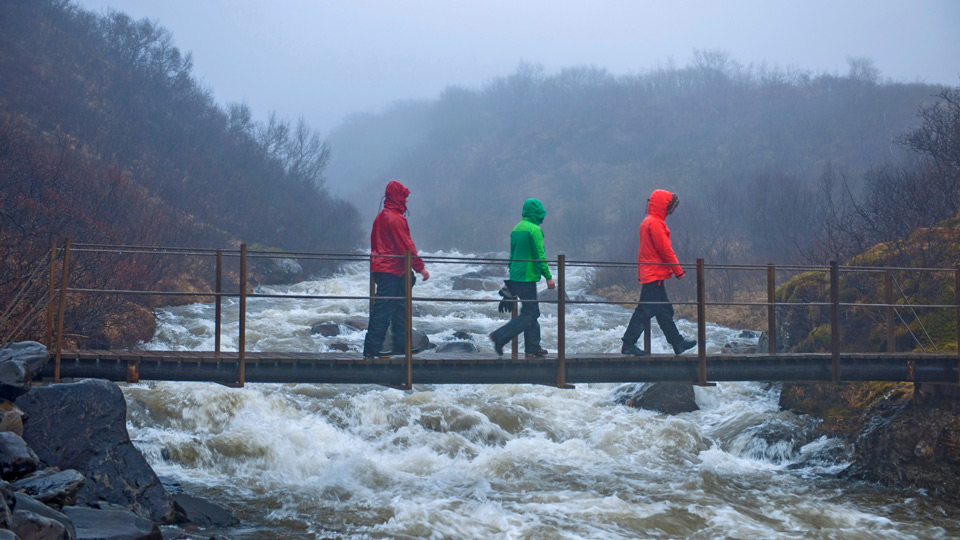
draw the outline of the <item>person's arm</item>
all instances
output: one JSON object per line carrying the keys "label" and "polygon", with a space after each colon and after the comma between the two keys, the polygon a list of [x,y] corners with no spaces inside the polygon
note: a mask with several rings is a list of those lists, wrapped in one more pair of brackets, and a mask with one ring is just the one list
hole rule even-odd
{"label": "person's arm", "polygon": [[542,230],[538,226],[532,235],[534,246],[534,252],[538,261],[536,264],[541,274],[547,279],[549,289],[549,282],[553,281],[549,266],[546,260],[546,257]]}
{"label": "person's arm", "polygon": [[651,232],[650,236],[657,253],[663,263],[672,263],[671,270],[679,279],[683,277],[685,272],[679,264],[678,258],[672,248],[672,244],[665,224],[657,223]]}
{"label": "person's arm", "polygon": [[413,255],[412,262],[412,266],[413,270],[421,274],[424,281],[429,280],[429,273],[426,269],[422,259],[417,254],[417,249],[411,237],[408,224],[405,218],[401,217],[394,222],[396,228],[394,236],[402,254],[405,254],[407,250],[411,251]]}

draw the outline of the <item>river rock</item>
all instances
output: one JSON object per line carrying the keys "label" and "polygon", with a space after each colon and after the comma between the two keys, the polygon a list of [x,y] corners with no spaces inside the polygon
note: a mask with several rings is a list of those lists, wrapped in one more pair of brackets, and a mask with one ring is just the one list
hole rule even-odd
{"label": "river rock", "polygon": [[302,280],[304,276],[303,268],[298,261],[292,258],[272,258],[257,259],[256,268],[255,272],[260,274],[259,278],[263,284],[286,284],[295,283]]}
{"label": "river rock", "polygon": [[[415,354],[428,349],[432,346],[429,339],[425,332],[413,328],[412,331],[412,352]],[[392,346],[392,328],[388,328],[383,343],[383,351],[390,351]],[[401,354],[400,351],[394,354]]]}
{"label": "river rock", "polygon": [[351,350],[351,347],[347,343],[343,342],[335,342],[328,345],[329,349],[336,351],[343,352],[347,352]]}
{"label": "river rock", "polygon": [[311,328],[311,334],[314,335],[318,334],[324,337],[334,337],[340,335],[339,325],[333,322],[324,322],[315,324]]}
{"label": "river rock", "polygon": [[201,527],[227,527],[239,524],[239,520],[225,509],[204,499],[196,497],[184,493],[180,493],[174,496],[176,502],[184,518],[187,523]]}
{"label": "river rock", "polygon": [[344,325],[358,331],[366,331],[368,327],[368,319],[364,318],[353,318],[347,319],[344,323]]}
{"label": "river rock", "polygon": [[12,484],[14,488],[53,508],[59,508],[76,503],[76,495],[86,482],[86,478],[76,470],[70,469],[63,471],[58,471],[54,469],[47,469],[16,481]]}
{"label": "river rock", "polygon": [[[547,289],[543,291],[538,292],[538,300],[547,301],[557,301],[559,297],[557,288],[552,289]],[[570,296],[565,293],[565,300],[570,300]]]}
{"label": "river rock", "polygon": [[435,351],[437,353],[478,353],[479,351],[478,346],[471,341],[452,341],[450,342],[445,342],[438,345]]}
{"label": "river rock", "polygon": [[53,385],[35,388],[16,402],[31,417],[24,430],[24,438],[44,463],[64,469],[75,469],[87,478],[87,482],[79,492],[77,498],[79,504],[107,501],[122,505],[138,514],[159,522],[172,522],[175,516],[173,501],[143,457],[130,441],[126,428],[126,403],[120,390],[111,382],[100,380],[86,380],[76,383]]}
{"label": "river rock", "polygon": [[77,540],[162,540],[162,535],[156,524],[129,511],[116,509],[100,509],[76,506],[64,507],[64,513],[73,523],[76,529]]}
{"label": "river rock", "polygon": [[486,277],[504,278],[509,276],[509,268],[507,263],[502,263],[498,264],[488,264],[481,267],[477,273],[478,275]]}
{"label": "river rock", "polygon": [[13,531],[9,530],[0,529],[0,540],[21,540]]}
{"label": "river rock", "polygon": [[12,402],[4,399],[0,401],[0,432],[12,432],[21,437],[23,433],[23,422],[27,420],[27,415]]}
{"label": "river rock", "polygon": [[34,513],[43,517],[57,521],[63,525],[69,539],[74,540],[76,536],[75,528],[71,520],[64,514],[55,510],[23,493],[15,493],[15,501],[12,507],[16,510],[21,510]]}
{"label": "river rock", "polygon": [[725,343],[721,349],[722,354],[753,354],[758,352],[757,345],[750,343],[736,341]]}
{"label": "river rock", "polygon": [[501,282],[489,280],[482,277],[465,275],[454,279],[453,290],[493,291],[499,290],[502,286]]}
{"label": "river rock", "polygon": [[12,514],[12,525],[10,530],[16,534],[20,539],[41,540],[71,540],[63,524],[53,519],[47,518],[35,513],[23,510],[15,510]]}
{"label": "river rock", "polygon": [[39,467],[39,460],[37,455],[27,444],[24,439],[12,432],[0,432],[0,477],[6,480],[16,479],[33,472]]}
{"label": "river rock", "polygon": [[27,341],[15,343],[0,351],[0,398],[12,400],[30,390],[32,380],[43,368],[49,358],[49,353],[46,347],[38,342]]}
{"label": "river rock", "polygon": [[465,331],[460,330],[453,333],[453,338],[458,340],[469,341],[473,341],[473,336],[469,333]]}
{"label": "river rock", "polygon": [[677,383],[657,382],[655,383],[643,383],[632,385],[627,385],[618,389],[615,394],[614,399],[616,403],[647,410],[652,410],[666,414],[675,414],[700,410],[696,403],[692,385],[685,383]]}

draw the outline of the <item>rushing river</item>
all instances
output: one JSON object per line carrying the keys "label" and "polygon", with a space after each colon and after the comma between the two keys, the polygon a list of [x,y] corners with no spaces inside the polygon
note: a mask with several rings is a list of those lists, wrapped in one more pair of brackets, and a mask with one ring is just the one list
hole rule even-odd
{"label": "rushing river", "polygon": [[[742,538],[919,539],[960,537],[956,509],[922,493],[881,488],[834,478],[847,466],[848,452],[839,441],[813,436],[814,420],[778,410],[778,387],[755,383],[723,383],[711,388],[694,388],[700,411],[670,416],[615,404],[613,397],[622,384],[579,385],[573,390],[527,385],[462,386],[418,385],[410,392],[375,386],[292,384],[251,384],[239,390],[205,383],[144,383],[126,386],[129,434],[159,475],[178,481],[185,490],[230,508],[244,524],[222,532],[236,539],[323,538],[599,538]],[[248,302],[247,350],[326,351],[339,344],[360,350],[364,333],[342,325],[347,319],[367,317],[367,302],[252,298]],[[420,303],[413,323],[435,343],[453,340],[454,331],[467,332],[483,352],[492,350],[484,336],[504,322],[493,303]],[[616,352],[631,311],[618,306],[568,306],[566,342],[569,352]],[[213,305],[195,304],[162,309],[151,349],[213,350]],[[365,295],[368,289],[367,265],[354,263],[329,277],[261,291],[280,294]],[[482,264],[431,264],[431,279],[415,288],[416,297],[496,298],[496,292],[452,291],[453,277],[480,270]],[[708,325],[708,346],[712,351],[731,341],[746,341],[740,330]],[[542,306],[543,346],[556,351],[556,308]],[[568,295],[583,295],[589,279],[588,269],[574,268],[567,271]],[[311,324],[326,321],[341,323],[342,335],[326,338],[311,334]],[[237,325],[223,325],[224,350],[236,349]],[[669,347],[654,324],[654,352],[666,352]],[[695,325],[682,320],[677,323],[684,335],[695,336]],[[227,304],[223,320],[236,321],[237,305]]]}

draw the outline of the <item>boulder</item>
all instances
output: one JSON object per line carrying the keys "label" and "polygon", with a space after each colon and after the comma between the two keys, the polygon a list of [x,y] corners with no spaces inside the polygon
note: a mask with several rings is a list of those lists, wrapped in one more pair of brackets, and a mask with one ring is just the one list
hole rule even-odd
{"label": "boulder", "polygon": [[[427,335],[423,332],[414,328],[412,331],[412,352],[415,354],[428,349],[431,345],[430,341]],[[388,328],[383,343],[383,351],[390,351],[392,346],[392,328]]]}
{"label": "boulder", "polygon": [[14,343],[0,351],[0,398],[12,400],[30,390],[32,381],[40,372],[49,359],[49,353],[46,347],[38,342],[27,341]]}
{"label": "boulder", "polygon": [[460,330],[462,331],[455,331],[452,337],[458,340],[469,341],[473,341],[473,337],[470,333]]}
{"label": "boulder", "polygon": [[461,276],[454,279],[453,290],[493,291],[499,290],[502,286],[501,282],[485,279],[481,277],[475,277]]}
{"label": "boulder", "polygon": [[311,334],[314,335],[318,334],[324,337],[332,337],[340,335],[339,325],[333,322],[323,322],[312,325],[311,330]]}
{"label": "boulder", "polygon": [[59,508],[76,503],[76,495],[86,482],[86,478],[76,470],[70,469],[63,471],[58,471],[54,469],[47,469],[18,480],[12,484],[14,488],[53,508]]}
{"label": "boulder", "polygon": [[509,268],[507,263],[502,263],[498,264],[488,264],[483,266],[476,273],[481,276],[499,278],[505,278],[509,276]]}
{"label": "boulder", "polygon": [[11,401],[4,399],[0,401],[0,432],[12,432],[22,437],[23,431],[23,422],[27,420],[28,416]]}
{"label": "boulder", "polygon": [[759,337],[760,333],[749,329],[743,329],[738,336],[739,338],[750,339],[755,339]]}
{"label": "boulder", "polygon": [[[558,288],[548,289],[538,292],[538,300],[546,301],[550,301],[554,302],[558,300]],[[570,300],[570,296],[565,293],[565,300]],[[541,305],[541,310],[543,307]]]}
{"label": "boulder", "polygon": [[0,432],[0,477],[6,480],[16,479],[33,472],[38,468],[39,464],[38,456],[27,444],[24,439],[12,432]]}
{"label": "boulder", "polygon": [[71,540],[63,524],[55,520],[41,516],[35,513],[23,510],[15,510],[12,514],[12,525],[10,530],[22,539],[39,540]]}
{"label": "boulder", "polygon": [[13,525],[12,516],[12,511],[10,507],[5,498],[0,498],[0,529],[9,529]]}
{"label": "boulder", "polygon": [[368,318],[352,318],[351,319],[347,319],[344,323],[345,326],[352,328],[359,331],[366,331],[368,327]]}
{"label": "boulder", "polygon": [[658,383],[644,383],[623,386],[616,391],[614,398],[616,403],[647,410],[652,410],[666,414],[675,414],[700,410],[696,404],[692,384],[678,383],[656,382]]}
{"label": "boulder", "polygon": [[471,341],[453,341],[449,342],[440,343],[435,350],[436,353],[478,353],[479,351],[478,346]]}
{"label": "boulder", "polygon": [[253,272],[262,284],[286,284],[295,283],[302,280],[304,276],[304,272],[302,267],[296,259],[290,258],[281,258],[272,257],[257,259],[256,266]]}
{"label": "boulder", "polygon": [[173,501],[143,457],[130,441],[126,428],[126,403],[120,390],[111,382],[100,380],[85,380],[77,383],[59,384],[35,388],[16,402],[31,417],[24,430],[24,438],[44,463],[64,469],[75,469],[88,480],[76,496],[79,504],[108,501],[121,505],[140,515],[159,522],[172,522],[175,515]]}
{"label": "boulder", "polygon": [[215,504],[200,498],[181,493],[174,496],[176,502],[186,523],[205,528],[208,527],[227,527],[239,524],[239,520],[227,510]]}
{"label": "boulder", "polygon": [[0,540],[22,540],[16,534],[9,530],[0,529]]}
{"label": "boulder", "polygon": [[60,522],[64,527],[67,532],[67,536],[72,540],[76,538],[76,533],[75,528],[71,520],[64,514],[53,509],[23,493],[15,493],[15,501],[11,507],[16,510],[22,510],[36,514],[46,518]]}
{"label": "boulder", "polygon": [[721,349],[722,354],[753,354],[758,352],[757,345],[750,343],[736,341],[725,343]]}
{"label": "boulder", "polygon": [[76,529],[77,540],[93,539],[102,540],[162,540],[162,535],[157,525],[152,522],[129,511],[116,509],[101,509],[85,507],[72,506],[64,508],[64,513],[73,523]]}
{"label": "boulder", "polygon": [[328,345],[329,349],[336,351],[343,352],[347,352],[351,350],[350,346],[344,342],[335,342]]}

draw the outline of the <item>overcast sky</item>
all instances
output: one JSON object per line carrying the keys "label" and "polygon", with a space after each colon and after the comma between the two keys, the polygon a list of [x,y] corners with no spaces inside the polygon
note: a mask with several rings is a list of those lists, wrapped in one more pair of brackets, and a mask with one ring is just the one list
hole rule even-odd
{"label": "overcast sky", "polygon": [[178,48],[193,54],[195,73],[222,103],[246,101],[261,121],[271,110],[292,121],[301,116],[325,134],[352,112],[376,112],[394,100],[435,98],[449,84],[477,88],[490,78],[511,74],[522,61],[542,63],[550,73],[568,66],[592,64],[618,74],[643,72],[672,61],[680,67],[689,61],[695,49],[721,50],[743,65],[758,64],[846,74],[848,57],[870,57],[886,79],[960,85],[960,0],[738,0],[734,1],[518,0],[325,1],[314,0],[78,0],[81,5],[98,12],[113,8],[137,18],[152,18],[171,32]]}

